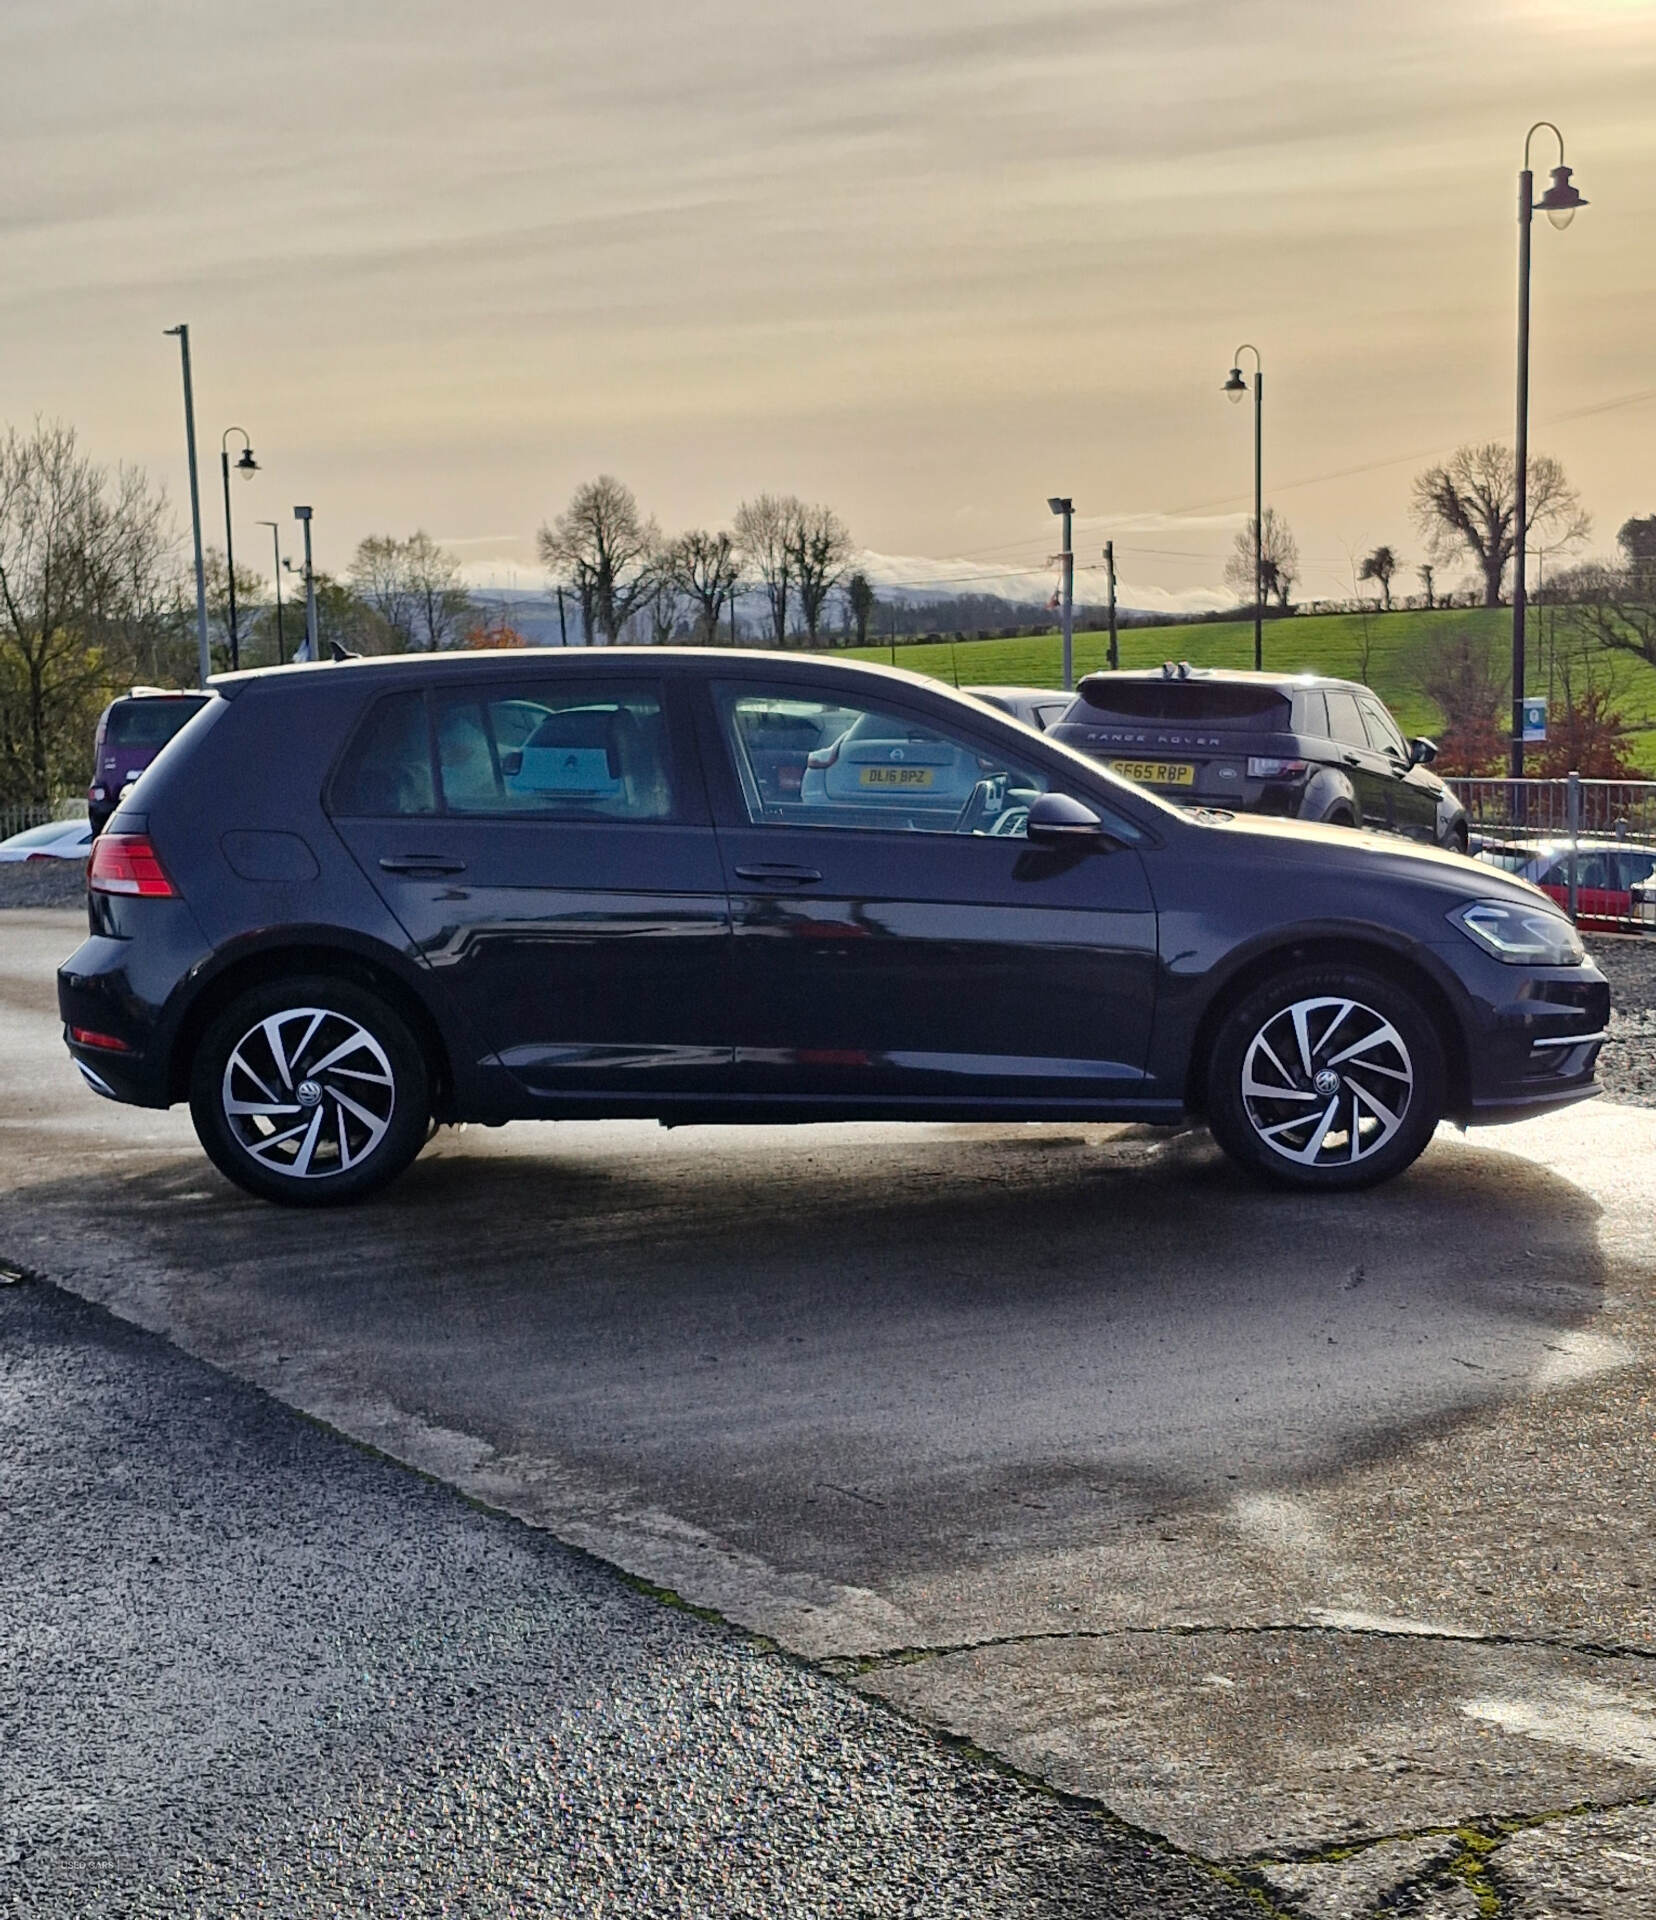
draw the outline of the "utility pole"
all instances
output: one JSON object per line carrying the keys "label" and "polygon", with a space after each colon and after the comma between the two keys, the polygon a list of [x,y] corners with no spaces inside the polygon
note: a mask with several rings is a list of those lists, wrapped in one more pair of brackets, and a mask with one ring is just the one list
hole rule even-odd
{"label": "utility pole", "polygon": [[293,507],[294,517],[303,523],[304,555],[304,575],[306,598],[306,657],[313,662],[319,658],[319,644],[312,546],[312,508],[308,505]]}
{"label": "utility pole", "polygon": [[285,655],[283,621],[283,607],[281,581],[282,563],[280,552],[278,523],[261,521],[256,523],[270,527],[273,537],[273,547],[278,665],[285,665]]}
{"label": "utility pole", "polygon": [[1063,550],[1057,557],[1062,564],[1062,656],[1063,686],[1066,691],[1074,691],[1073,654],[1073,598],[1074,558],[1072,544],[1073,502],[1069,497],[1049,497],[1048,504],[1051,512],[1062,519]]}
{"label": "utility pole", "polygon": [[165,335],[180,339],[193,534],[197,605],[198,651],[198,684],[205,689],[211,670],[198,476],[188,324],[181,323],[164,331]]}
{"label": "utility pole", "polygon": [[1105,543],[1104,556],[1107,567],[1108,589],[1108,624],[1109,628],[1108,665],[1111,672],[1119,669],[1119,653],[1117,627],[1117,587],[1113,545],[1113,539]]}
{"label": "utility pole", "polygon": [[567,649],[568,644],[564,591],[563,584],[559,583],[556,587],[556,593],[560,625],[560,647]]}

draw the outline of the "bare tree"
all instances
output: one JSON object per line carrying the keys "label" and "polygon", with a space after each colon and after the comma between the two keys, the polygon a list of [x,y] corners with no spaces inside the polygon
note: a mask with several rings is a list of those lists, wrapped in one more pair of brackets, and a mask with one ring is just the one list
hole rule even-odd
{"label": "bare tree", "polygon": [[1463,631],[1433,642],[1420,656],[1414,675],[1416,684],[1438,707],[1446,720],[1437,765],[1446,773],[1473,776],[1499,770],[1507,749],[1506,723],[1509,676],[1488,635]]}
{"label": "bare tree", "polygon": [[1428,610],[1435,608],[1435,580],[1434,569],[1431,564],[1423,564],[1416,568],[1417,576],[1421,583]]}
{"label": "bare tree", "polygon": [[[1300,565],[1297,545],[1285,519],[1269,506],[1262,516],[1261,563],[1261,593],[1266,601],[1274,594],[1285,611]],[[1254,521],[1251,516],[1238,532],[1224,570],[1224,579],[1243,602],[1251,607],[1255,596],[1254,567]]]}
{"label": "bare tree", "polygon": [[1571,569],[1555,578],[1550,591],[1553,597],[1568,604],[1558,610],[1562,622],[1604,652],[1636,656],[1656,667],[1656,601],[1644,584],[1637,564],[1624,569],[1596,561]]}
{"label": "bare tree", "polygon": [[396,637],[399,647],[406,650],[413,646],[415,634],[415,595],[406,556],[405,543],[390,535],[367,536],[358,543],[347,577],[358,594],[376,612]]}
{"label": "bare tree", "polygon": [[811,643],[819,639],[822,612],[830,594],[842,577],[851,552],[850,533],[834,512],[824,505],[797,505],[790,537],[791,562],[802,617]]}
{"label": "bare tree", "polygon": [[692,530],[681,535],[668,546],[662,558],[662,571],[681,595],[696,604],[696,636],[708,644],[717,642],[721,614],[734,596],[741,574],[731,534]]}
{"label": "bare tree", "polygon": [[1656,599],[1656,514],[1642,517],[1630,517],[1618,531],[1617,540],[1624,554],[1633,589],[1642,599],[1649,600]]}
{"label": "bare tree", "polygon": [[169,571],[175,547],[165,497],[136,469],[103,469],[81,452],[72,427],[38,422],[26,438],[12,428],[0,444],[0,792],[44,805],[60,787],[84,781],[91,720],[131,658],[124,648],[135,623],[159,612],[161,577]]}
{"label": "bare tree", "polygon": [[776,647],[786,645],[788,604],[793,581],[794,528],[803,508],[797,497],[766,494],[740,505],[733,521],[737,545],[766,592]]}
{"label": "bare tree", "polygon": [[1364,558],[1359,571],[1359,579],[1363,581],[1372,580],[1378,582],[1382,590],[1384,607],[1388,611],[1392,609],[1391,581],[1398,568],[1398,562],[1394,551],[1387,544],[1376,548]]}
{"label": "bare tree", "polygon": [[866,646],[869,628],[876,606],[876,595],[864,572],[858,571],[851,575],[845,589],[846,602],[858,646]]}
{"label": "bare tree", "polygon": [[471,599],[461,583],[458,560],[421,529],[403,540],[387,535],[369,536],[359,543],[348,576],[351,586],[392,632],[397,648],[433,651],[453,643],[464,631],[473,612]]}
{"label": "bare tree", "polygon": [[[1516,538],[1516,461],[1511,449],[1497,443],[1460,446],[1446,463],[1419,474],[1413,484],[1413,516],[1435,559],[1445,563],[1470,558],[1482,572],[1485,607],[1499,606],[1505,572],[1513,557]],[[1547,455],[1531,455],[1528,466],[1527,530],[1551,532],[1550,546],[1568,546],[1585,538],[1591,525],[1559,462]]]}
{"label": "bare tree", "polygon": [[634,613],[644,608],[655,594],[661,537],[655,521],[642,518],[633,492],[614,476],[603,475],[578,487],[567,509],[550,525],[542,524],[537,540],[542,561],[557,579],[572,586],[580,601],[584,632],[589,644],[596,633],[612,646]]}

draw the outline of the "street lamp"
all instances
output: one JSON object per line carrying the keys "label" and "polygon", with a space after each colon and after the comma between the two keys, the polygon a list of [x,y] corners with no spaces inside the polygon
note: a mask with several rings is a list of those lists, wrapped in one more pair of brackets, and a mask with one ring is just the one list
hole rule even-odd
{"label": "street lamp", "polygon": [[257,524],[270,527],[273,537],[273,548],[278,665],[285,664],[282,590],[281,586],[282,558],[280,553],[279,526],[277,522],[260,520]]}
{"label": "street lamp", "polygon": [[176,337],[180,339],[193,534],[197,605],[198,651],[198,678],[200,686],[205,687],[211,671],[199,491],[188,324],[181,324],[164,330],[165,337]]}
{"label": "street lamp", "polygon": [[236,471],[249,479],[258,469],[245,429],[230,426],[221,437],[221,462],[225,515],[227,580],[228,584],[228,618],[231,670],[239,670],[239,632],[236,608],[230,480],[231,468],[228,453],[228,440],[233,435],[240,435],[244,446],[236,465]]}
{"label": "street lamp", "polygon": [[[1561,231],[1570,224],[1578,207],[1588,204],[1571,182],[1572,169],[1565,165],[1563,135],[1552,122],[1539,121],[1527,133],[1518,185],[1519,259],[1515,475],[1514,576],[1512,634],[1512,729],[1509,766],[1512,779],[1524,777],[1523,704],[1525,688],[1527,477],[1530,299],[1530,249],[1533,210],[1543,210],[1553,226]],[[1534,200],[1534,179],[1530,164],[1530,147],[1535,133],[1545,127],[1558,139],[1560,164],[1551,170],[1551,184],[1539,200]]]}
{"label": "street lamp", "polygon": [[1262,671],[1263,566],[1262,559],[1262,366],[1258,348],[1244,342],[1234,353],[1232,367],[1222,389],[1232,403],[1237,405],[1248,390],[1248,383],[1239,364],[1243,353],[1252,353],[1255,361],[1255,371],[1252,388],[1254,396],[1254,671]]}
{"label": "street lamp", "polygon": [[1074,686],[1073,659],[1073,581],[1074,561],[1072,537],[1073,501],[1067,497],[1049,497],[1047,505],[1054,515],[1061,517],[1063,524],[1063,551],[1057,557],[1062,564],[1062,652],[1063,686],[1066,691],[1072,691]]}

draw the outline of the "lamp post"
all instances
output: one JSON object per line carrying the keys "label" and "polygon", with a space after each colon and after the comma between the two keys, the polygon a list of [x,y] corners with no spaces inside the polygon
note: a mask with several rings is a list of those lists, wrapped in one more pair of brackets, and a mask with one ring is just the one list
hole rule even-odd
{"label": "lamp post", "polygon": [[306,599],[306,623],[305,658],[313,662],[319,658],[317,615],[312,550],[312,508],[306,505],[293,507],[294,518],[302,522],[304,531],[304,579]]}
{"label": "lamp post", "polygon": [[1073,662],[1073,582],[1074,560],[1072,540],[1073,500],[1067,497],[1049,497],[1048,503],[1050,511],[1063,520],[1063,550],[1057,557],[1062,564],[1062,652],[1063,686],[1066,691],[1073,691],[1074,683]]}
{"label": "lamp post", "polygon": [[279,665],[285,664],[285,654],[283,624],[283,608],[281,582],[282,563],[279,539],[279,526],[276,522],[259,520],[257,524],[270,527],[273,537],[273,554],[278,661]]}
{"label": "lamp post", "polygon": [[[1512,632],[1512,730],[1509,765],[1512,779],[1524,777],[1523,704],[1525,685],[1526,601],[1525,550],[1527,530],[1527,472],[1530,303],[1530,248],[1533,210],[1543,210],[1554,228],[1566,229],[1578,208],[1588,204],[1571,182],[1572,169],[1564,164],[1564,137],[1553,123],[1539,120],[1527,133],[1518,185],[1519,254],[1516,406],[1514,574]],[[1530,147],[1535,133],[1546,127],[1558,140],[1560,164],[1551,170],[1551,184],[1538,201],[1534,199],[1534,178],[1530,163]]]}
{"label": "lamp post", "polygon": [[193,534],[197,605],[198,655],[198,683],[204,689],[211,672],[199,490],[188,325],[182,323],[164,331],[165,337],[177,337],[180,341]]}
{"label": "lamp post", "polygon": [[1250,343],[1243,343],[1234,354],[1232,367],[1222,389],[1233,404],[1239,403],[1249,385],[1239,365],[1243,353],[1252,353],[1255,361],[1255,372],[1253,381],[1254,415],[1254,671],[1261,671],[1263,664],[1262,633],[1263,603],[1262,524],[1262,364],[1258,349]]}
{"label": "lamp post", "polygon": [[239,670],[239,631],[236,608],[230,478],[231,468],[228,453],[228,440],[233,435],[240,435],[244,446],[236,465],[236,471],[249,479],[258,469],[246,431],[238,427],[229,427],[221,437],[221,462],[225,515],[228,615],[231,671]]}

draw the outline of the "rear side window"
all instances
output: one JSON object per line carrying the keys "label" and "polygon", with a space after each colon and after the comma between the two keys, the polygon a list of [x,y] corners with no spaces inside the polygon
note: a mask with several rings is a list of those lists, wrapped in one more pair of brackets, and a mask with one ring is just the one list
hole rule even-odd
{"label": "rear side window", "polygon": [[572,819],[668,820],[674,815],[674,793],[662,703],[657,687],[615,683],[560,681],[552,684],[513,683],[509,686],[438,693],[404,692],[383,698],[369,711],[338,770],[330,797],[331,810],[339,816],[458,815],[523,815]]}
{"label": "rear side window", "polygon": [[1231,682],[1166,679],[1143,681],[1098,678],[1084,681],[1079,691],[1085,708],[1071,713],[1071,721],[1089,721],[1098,717],[1192,725],[1218,724],[1250,731],[1288,732],[1292,704],[1284,691]]}
{"label": "rear side window", "polygon": [[161,748],[200,710],[204,700],[179,699],[136,699],[117,702],[109,709],[104,736],[105,745],[112,748]]}
{"label": "rear side window", "polygon": [[341,816],[431,815],[437,810],[424,694],[417,691],[393,694],[373,705],[358,731],[335,778],[330,798],[331,812]]}
{"label": "rear side window", "polygon": [[674,792],[663,705],[658,687],[612,680],[575,684],[561,678],[553,683],[514,683],[509,687],[433,696],[439,775],[444,806],[450,814],[501,814],[664,822],[675,816]]}
{"label": "rear side window", "polygon": [[[1606,890],[1612,890],[1614,886],[1610,855],[1603,852],[1586,852],[1578,854],[1576,863],[1578,887]],[[1543,875],[1540,884],[1567,889],[1569,882],[1569,863],[1567,858],[1557,860]]]}

